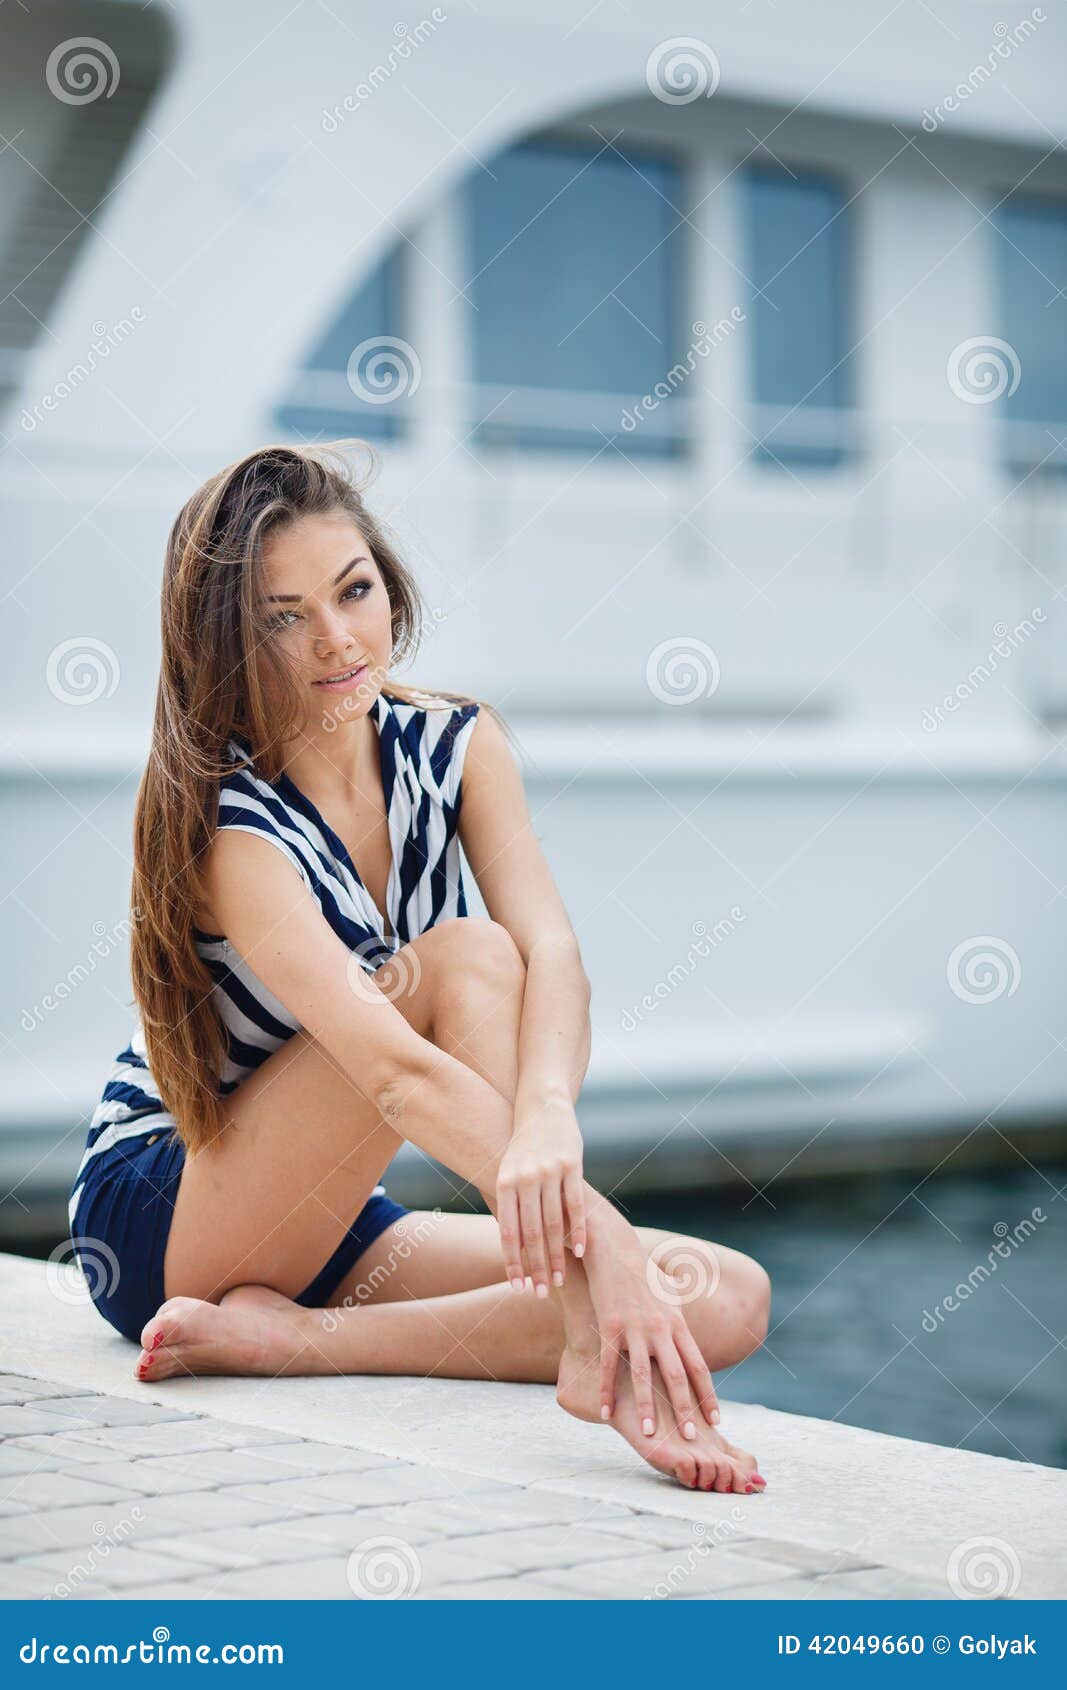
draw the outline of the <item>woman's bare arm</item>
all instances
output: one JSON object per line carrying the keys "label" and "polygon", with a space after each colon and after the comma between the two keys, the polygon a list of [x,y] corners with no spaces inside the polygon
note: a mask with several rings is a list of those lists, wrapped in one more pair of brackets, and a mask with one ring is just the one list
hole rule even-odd
{"label": "woman's bare arm", "polygon": [[508,929],[528,970],[518,1053],[517,1113],[525,1100],[536,1106],[543,1098],[562,1095],[576,1101],[588,1064],[590,983],[582,963],[578,941],[532,824],[520,771],[498,723],[484,710],[477,718],[464,761],[458,829],[463,848],[491,919]]}
{"label": "woman's bare arm", "polygon": [[222,932],[259,979],[338,1063],[358,1090],[403,1134],[489,1197],[494,1196],[498,1163],[511,1135],[512,1106],[471,1068],[419,1035],[329,925],[314,897],[281,852],[266,840],[233,828],[218,831],[206,857],[205,890]]}
{"label": "woman's bare arm", "polygon": [[513,1281],[528,1270],[539,1289],[547,1286],[549,1271],[557,1286],[565,1281],[565,1243],[580,1257],[586,1245],[582,1142],[575,1107],[590,1055],[590,986],[573,928],[533,827],[520,772],[498,723],[484,710],[477,718],[463,766],[459,832],[463,847],[491,918],[507,928],[527,965],[517,1053],[518,1072],[512,1141],[503,1159],[497,1192],[499,1220],[506,1263]]}
{"label": "woman's bare arm", "polygon": [[[479,1189],[495,1214],[500,1165],[512,1136],[512,1105],[482,1077],[415,1031],[335,934],[292,864],[269,841],[235,829],[222,829],[211,844],[205,866],[205,890],[221,931],[265,986],[281,1001],[304,1029],[330,1053],[361,1094],[373,1101],[397,1132]],[[644,1255],[624,1272],[637,1240],[630,1226],[609,1202],[586,1185],[584,1189],[590,1232],[590,1263],[603,1290],[593,1295],[610,1313],[613,1333],[627,1323],[636,1343],[645,1344],[645,1332],[658,1332],[660,1366],[681,1424],[692,1411],[686,1365],[699,1399],[707,1390],[708,1375],[683,1319],[644,1292]],[[654,1413],[650,1374],[643,1367],[634,1381],[640,1407]],[[572,1295],[585,1296],[578,1282],[560,1289],[565,1309]],[[617,1361],[618,1340],[612,1339],[612,1353]]]}

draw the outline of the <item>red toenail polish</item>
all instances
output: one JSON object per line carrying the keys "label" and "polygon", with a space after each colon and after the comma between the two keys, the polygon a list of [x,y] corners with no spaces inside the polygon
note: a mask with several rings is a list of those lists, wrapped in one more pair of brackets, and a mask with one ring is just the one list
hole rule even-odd
{"label": "red toenail polish", "polygon": [[164,1334],[161,1329],[153,1340],[151,1348],[154,1350],[164,1341]]}

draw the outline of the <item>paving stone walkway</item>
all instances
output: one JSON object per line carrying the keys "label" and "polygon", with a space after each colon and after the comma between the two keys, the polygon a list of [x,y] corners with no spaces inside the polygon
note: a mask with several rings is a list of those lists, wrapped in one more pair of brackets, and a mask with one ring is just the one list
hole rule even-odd
{"label": "paving stone walkway", "polygon": [[545,1598],[816,1594],[819,1576],[830,1586],[820,1594],[871,1594],[889,1594],[944,1595],[945,1591],[850,1556],[807,1552],[802,1545],[762,1542],[745,1533],[740,1498],[717,1523],[672,1519],[609,1501],[541,1490],[221,1419],[7,1374],[0,1381],[0,1595],[41,1598],[166,1597],[338,1598],[407,1596]]}
{"label": "paving stone walkway", "polygon": [[549,1388],[390,1378],[174,1379],[148,1387],[132,1377],[136,1349],[46,1281],[45,1264],[0,1254],[0,1410],[0,1598],[617,1599],[1063,1596],[1067,1591],[1067,1474],[756,1408],[723,1404],[728,1432],[758,1454],[770,1488],[764,1497],[694,1495],[653,1473],[610,1433],[563,1417]]}

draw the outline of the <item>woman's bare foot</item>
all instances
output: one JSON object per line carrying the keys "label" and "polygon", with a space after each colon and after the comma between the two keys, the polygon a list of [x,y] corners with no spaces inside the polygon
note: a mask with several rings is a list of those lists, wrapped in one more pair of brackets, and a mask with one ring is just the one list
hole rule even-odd
{"label": "woman's bare foot", "polygon": [[[299,1305],[267,1286],[245,1285],[226,1292],[218,1304],[192,1297],[170,1297],[141,1330],[142,1349],[134,1372],[138,1379],[154,1382],[175,1374],[281,1375],[293,1370],[303,1373],[319,1371],[314,1362],[315,1317],[322,1313]],[[300,1358],[299,1368],[291,1367]]]}
{"label": "woman's bare foot", "polygon": [[[623,1364],[618,1375],[615,1412],[609,1424],[654,1468],[689,1488],[754,1495],[762,1490],[765,1482],[757,1472],[755,1457],[728,1443],[719,1430],[708,1425],[699,1414],[694,1419],[696,1439],[683,1439],[657,1367],[652,1363],[657,1423],[661,1429],[652,1438],[641,1432],[628,1368]],[[557,1396],[560,1406],[576,1417],[599,1425],[599,1345],[583,1350],[567,1347],[561,1359]]]}

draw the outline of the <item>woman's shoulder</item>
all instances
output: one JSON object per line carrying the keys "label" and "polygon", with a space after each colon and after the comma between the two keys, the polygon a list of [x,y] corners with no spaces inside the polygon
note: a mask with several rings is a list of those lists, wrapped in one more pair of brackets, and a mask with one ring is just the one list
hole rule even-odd
{"label": "woman's shoulder", "polygon": [[248,737],[235,729],[224,749],[225,770],[218,779],[214,834],[207,848],[208,855],[224,834],[232,840],[242,834],[264,838],[281,849],[309,886],[314,887],[316,872],[315,842],[318,819],[304,798],[291,785],[284,773],[271,783],[257,767]]}
{"label": "woman's shoulder", "polygon": [[386,701],[394,711],[401,711],[429,719],[457,714],[470,716],[479,710],[479,701],[467,693],[444,691],[431,691],[410,686],[400,693],[388,688],[382,688]]}
{"label": "woman's shoulder", "polygon": [[481,702],[467,694],[443,692],[432,693],[411,687],[401,696],[389,694],[387,700],[398,726],[399,735],[408,756],[415,765],[424,785],[439,792],[446,800],[454,796],[464,755]]}

